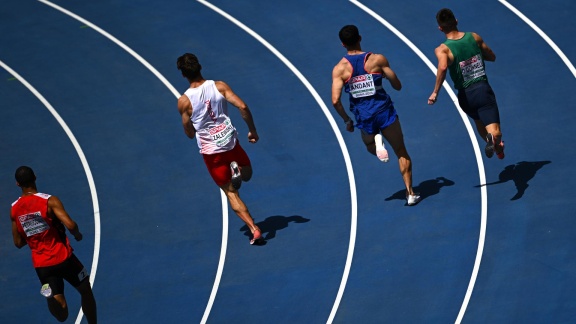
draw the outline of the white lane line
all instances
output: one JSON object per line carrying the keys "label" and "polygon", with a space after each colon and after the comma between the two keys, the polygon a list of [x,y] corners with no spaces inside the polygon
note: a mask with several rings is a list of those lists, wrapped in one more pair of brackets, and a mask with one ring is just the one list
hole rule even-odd
{"label": "white lane line", "polygon": [[[100,250],[101,229],[100,222],[100,214],[97,193],[94,180],[87,160],[80,145],[70,129],[58,113],[51,105],[35,88],[16,72],[0,60],[0,66],[10,73],[32,92],[44,105],[54,117],[63,129],[72,143],[81,161],[88,181],[93,205],[95,229],[95,236],[93,258],[89,282],[93,285],[97,270]],[[78,323],[82,315],[82,310],[80,311],[77,322]]]}
{"label": "white lane line", "polygon": [[574,66],[559,47],[534,23],[521,12],[513,6],[504,0],[499,0],[500,4],[501,3],[514,13],[520,18],[527,24],[543,38],[549,45],[558,55],[574,76],[576,79],[576,69]]}
{"label": "white lane line", "polygon": [[[181,96],[176,89],[168,81],[168,80],[143,58],[133,50],[122,42],[113,36],[89,21],[57,5],[45,0],[37,0],[79,21],[95,30],[125,50],[141,63],[149,70],[174,94],[177,99]],[[225,259],[228,234],[227,230],[222,233],[222,246],[220,254],[218,268],[210,299],[213,300],[215,292],[219,284]],[[222,205],[223,226],[227,229],[228,225],[228,208],[227,199],[223,191],[220,190]],[[82,312],[81,309],[75,324],[79,324],[82,317]]]}
{"label": "white lane line", "polygon": [[324,103],[319,95],[310,83],[294,65],[267,41],[248,27],[227,13],[208,2],[203,0],[197,0],[201,3],[223,16],[253,37],[268,49],[290,69],[299,79],[303,83],[314,98],[324,113],[334,132],[343,154],[349,179],[351,199],[351,223],[349,247],[343,275],[336,299],[329,317],[328,322],[331,323],[340,303],[348,278],[352,262],[356,237],[357,219],[357,206],[356,189],[353,170],[349,154],[347,148],[340,131],[336,123],[329,110]]}
{"label": "white lane line", "polygon": [[[463,317],[472,294],[475,283],[478,273],[482,257],[485,240],[487,219],[487,193],[486,186],[481,186],[481,222],[478,245],[475,261],[471,277],[465,296],[464,300],[455,323],[460,323]],[[486,183],[485,171],[481,153],[474,131],[466,114],[459,109],[457,97],[446,81],[443,84],[443,86],[450,96],[466,127],[474,150],[478,167],[480,181],[481,185]],[[384,19],[372,10],[356,0],[349,0],[381,23],[391,31],[415,52],[420,58],[430,69],[436,75],[436,68],[430,61],[410,40]]]}

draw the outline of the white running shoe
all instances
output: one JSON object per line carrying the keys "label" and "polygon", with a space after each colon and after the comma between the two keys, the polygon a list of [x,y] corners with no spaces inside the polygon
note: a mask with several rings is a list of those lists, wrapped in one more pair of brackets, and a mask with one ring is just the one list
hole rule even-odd
{"label": "white running shoe", "polygon": [[421,196],[417,193],[413,194],[415,195],[408,195],[407,198],[407,202],[408,206],[412,206],[415,205],[421,201]]}
{"label": "white running shoe", "polygon": [[241,173],[238,165],[237,162],[233,161],[230,165],[232,175],[231,180],[232,186],[237,190],[241,187],[242,181]]}
{"label": "white running shoe", "polygon": [[376,134],[374,140],[375,138],[376,150],[376,154],[379,160],[383,162],[388,162],[389,160],[388,152],[385,147],[384,144],[383,138],[381,134]]}
{"label": "white running shoe", "polygon": [[48,298],[52,297],[52,290],[49,284],[44,284],[41,288],[40,294],[41,293],[44,297]]}

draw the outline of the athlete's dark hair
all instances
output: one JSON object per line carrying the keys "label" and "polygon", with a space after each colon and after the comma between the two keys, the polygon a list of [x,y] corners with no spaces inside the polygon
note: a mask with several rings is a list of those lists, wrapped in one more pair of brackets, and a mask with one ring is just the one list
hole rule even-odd
{"label": "athlete's dark hair", "polygon": [[199,62],[197,57],[193,54],[187,53],[177,58],[177,67],[182,73],[182,75],[189,79],[193,79],[197,78],[200,74],[202,67]]}
{"label": "athlete's dark hair", "polygon": [[30,167],[26,166],[21,166],[16,170],[15,174],[15,178],[20,187],[28,187],[33,186],[36,180],[36,177],[33,171]]}
{"label": "athlete's dark hair", "polygon": [[343,27],[342,27],[339,33],[339,37],[342,43],[346,46],[351,46],[356,44],[360,39],[360,37],[358,29],[355,25],[347,25]]}
{"label": "athlete's dark hair", "polygon": [[442,8],[444,9],[439,10],[437,14],[436,15],[436,19],[439,26],[443,28],[455,28],[457,25],[457,21],[453,13],[450,9],[446,8]]}

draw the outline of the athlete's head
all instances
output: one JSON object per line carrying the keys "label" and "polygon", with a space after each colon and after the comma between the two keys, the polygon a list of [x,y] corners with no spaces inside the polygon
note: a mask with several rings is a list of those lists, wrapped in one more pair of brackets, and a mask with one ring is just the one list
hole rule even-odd
{"label": "athlete's head", "polygon": [[453,13],[450,9],[446,8],[442,8],[444,9],[439,10],[436,16],[436,18],[439,28],[440,26],[443,31],[449,31],[455,29],[457,25],[457,21]]}
{"label": "athlete's head", "polygon": [[202,67],[199,62],[197,57],[193,54],[187,53],[178,58],[177,63],[177,68],[181,71],[183,76],[190,80],[195,79],[202,75],[200,73]]}
{"label": "athlete's head", "polygon": [[343,27],[342,27],[339,33],[339,37],[343,45],[348,46],[346,47],[352,46],[356,44],[360,41],[361,38],[359,34],[358,28],[354,25],[347,25]]}
{"label": "athlete's head", "polygon": [[30,167],[26,166],[21,166],[16,170],[15,174],[15,178],[19,187],[30,187],[34,186],[36,179],[36,177],[33,171]]}

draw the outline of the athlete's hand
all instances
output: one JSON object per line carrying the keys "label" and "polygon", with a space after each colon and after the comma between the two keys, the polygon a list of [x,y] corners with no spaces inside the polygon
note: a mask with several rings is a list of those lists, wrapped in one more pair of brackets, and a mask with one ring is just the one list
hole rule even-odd
{"label": "athlete's hand", "polygon": [[428,103],[429,105],[433,105],[437,100],[437,96],[438,94],[434,92],[433,92],[428,99]]}
{"label": "athlete's hand", "polygon": [[256,143],[259,139],[259,137],[256,131],[252,132],[248,132],[248,139],[250,143]]}
{"label": "athlete's hand", "polygon": [[354,132],[354,125],[353,121],[351,121],[346,123],[346,130],[349,132]]}
{"label": "athlete's hand", "polygon": [[82,233],[78,232],[75,235],[74,233],[74,237],[76,241],[80,241],[84,238],[83,237]]}

